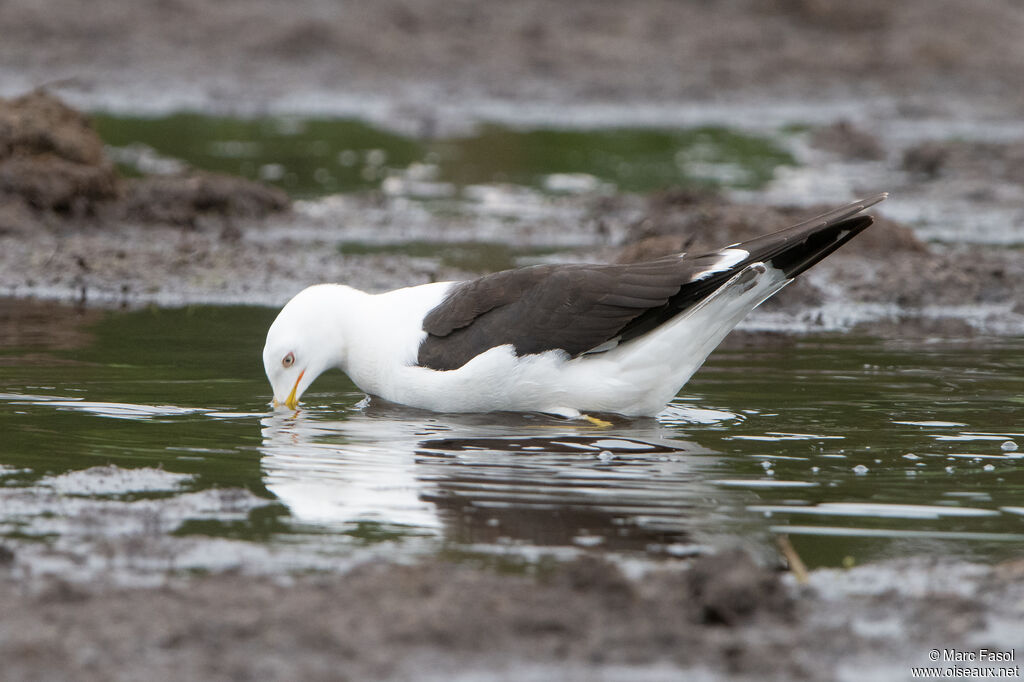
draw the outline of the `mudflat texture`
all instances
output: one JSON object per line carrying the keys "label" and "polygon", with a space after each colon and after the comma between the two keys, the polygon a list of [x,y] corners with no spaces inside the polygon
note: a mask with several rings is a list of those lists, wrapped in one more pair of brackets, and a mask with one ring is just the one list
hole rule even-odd
{"label": "mudflat texture", "polygon": [[[78,301],[88,317],[91,305],[216,302],[279,304],[308,283],[337,280],[373,290],[478,274],[442,261],[393,253],[351,254],[337,248],[341,239],[470,241],[564,248],[564,260],[624,261],[725,244],[783,227],[862,195],[892,191],[876,225],[763,308],[765,314],[783,313],[786,330],[837,329],[835,305],[854,306],[838,328],[852,328],[868,309],[867,331],[921,336],[1020,333],[1024,326],[1024,251],[1018,248],[1023,220],[1024,6],[1015,0],[866,0],[569,1],[179,0],[0,0],[0,252],[0,295]],[[513,575],[430,559],[412,567],[377,562],[346,571],[301,576],[265,561],[266,575],[168,573],[163,586],[131,587],[89,576],[76,583],[24,574],[26,548],[0,545],[0,678],[7,680],[349,679],[574,680],[779,679],[902,680],[935,649],[1020,649],[1021,563],[980,566],[931,557],[811,574],[808,587],[739,553],[666,564],[643,576],[627,574],[597,558]],[[807,127],[792,149],[798,163],[755,192],[541,195],[504,187],[487,190],[516,213],[490,212],[484,201],[452,215],[382,192],[294,202],[271,187],[185,168],[167,176],[128,179],[119,175],[83,112],[102,109],[125,113],[174,111],[354,115],[424,138],[494,120],[527,127],[552,122],[565,127],[711,123],[775,131],[791,123]],[[52,333],[43,320],[8,313],[2,320],[45,348],[76,344],[75,330]],[[148,559],[154,550],[131,542],[111,547],[109,556]]]}
{"label": "mudflat texture", "polygon": [[686,571],[656,571],[639,578],[627,578],[614,566],[590,557],[529,574],[509,575],[436,561],[409,566],[370,563],[345,574],[272,579],[229,574],[169,582],[162,588],[132,589],[54,582],[37,583],[32,591],[0,580],[0,596],[5,606],[0,631],[5,680],[62,679],[73,672],[75,680],[149,679],[340,680],[657,680],[700,679],[775,680],[910,680],[912,666],[928,666],[931,649],[1010,651],[1022,613],[1019,561],[990,568],[967,564],[895,563],[843,572],[816,571],[809,586],[797,587],[774,570],[758,566],[741,551],[696,560]]}
{"label": "mudflat texture", "polygon": [[[846,328],[861,318],[934,318],[950,333],[1023,329],[1020,250],[999,248],[1020,241],[1024,197],[1019,122],[1024,103],[1018,75],[1024,72],[1024,8],[1009,0],[844,3],[838,0],[577,2],[301,2],[98,1],[86,12],[66,0],[7,0],[0,15],[0,94],[10,95],[0,111],[0,292],[97,303],[281,302],[310,282],[338,280],[372,290],[480,274],[436,261],[389,253],[339,254],[337,240],[482,240],[528,247],[572,243],[567,260],[633,260],[681,249],[713,248],[774,229],[856,197],[889,189],[894,197],[871,212],[885,219],[770,304],[791,314],[788,322],[836,318],[822,307],[853,305],[876,312],[842,312]],[[356,115],[424,137],[491,119],[527,125],[551,121],[563,126],[681,124],[691,120],[776,129],[790,122],[812,126],[794,148],[800,168],[781,171],[769,186],[739,197],[671,193],[646,198],[623,193],[545,197],[490,190],[515,213],[491,214],[481,205],[460,214],[436,213],[399,195],[341,196],[293,205],[274,188],[196,170],[130,180],[118,177],[82,114],[27,90],[40,85],[78,108],[164,112],[180,108],[247,113],[286,112]],[[53,122],[35,138],[30,120]]]}
{"label": "mudflat texture", "polygon": [[1024,14],[1013,0],[967,3],[955,0],[844,2],[840,0],[721,0],[687,3],[658,0],[631,2],[513,2],[365,0],[340,4],[329,0],[204,2],[200,0],[167,0],[152,3],[106,0],[91,3],[88,12],[70,0],[7,0],[0,18],[0,63],[26,87],[63,79],[84,92],[120,88],[160,96],[170,88],[181,97],[207,99],[229,107],[303,93],[361,93],[378,100],[407,98],[412,102],[451,97],[567,100],[687,100],[756,93],[785,97],[907,94],[938,102],[948,95],[998,100],[1018,108],[1024,105],[1018,79],[1024,67]]}

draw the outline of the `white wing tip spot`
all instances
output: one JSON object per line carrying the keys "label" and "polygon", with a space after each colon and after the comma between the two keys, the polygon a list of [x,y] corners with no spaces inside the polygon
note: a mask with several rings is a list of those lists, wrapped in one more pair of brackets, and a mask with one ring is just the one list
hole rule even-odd
{"label": "white wing tip spot", "polygon": [[713,274],[729,270],[749,256],[749,252],[743,249],[728,247],[717,252],[719,257],[717,261],[703,270],[695,274],[693,280],[699,280]]}

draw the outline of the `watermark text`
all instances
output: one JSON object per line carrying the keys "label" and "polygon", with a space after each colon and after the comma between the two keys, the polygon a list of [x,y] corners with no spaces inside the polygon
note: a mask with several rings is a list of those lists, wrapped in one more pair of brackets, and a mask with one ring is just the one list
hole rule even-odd
{"label": "watermark text", "polygon": [[984,648],[968,649],[942,648],[930,650],[927,655],[930,662],[936,665],[911,668],[911,677],[921,679],[1022,679],[1021,667],[1017,662],[1015,649],[1004,650]]}

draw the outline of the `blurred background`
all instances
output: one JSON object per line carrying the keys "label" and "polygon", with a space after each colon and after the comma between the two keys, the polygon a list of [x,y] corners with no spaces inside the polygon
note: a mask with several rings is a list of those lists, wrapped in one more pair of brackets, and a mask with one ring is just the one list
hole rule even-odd
{"label": "blurred background", "polygon": [[1017,113],[1024,102],[1019,85],[1024,52],[1019,38],[1024,25],[1020,3],[1004,0],[977,3],[954,0],[911,0],[907,2],[816,0],[722,0],[613,2],[598,0],[556,3],[399,0],[346,2],[331,0],[205,2],[201,0],[96,0],[84,13],[80,4],[62,0],[6,0],[0,7],[2,88],[6,95],[58,80],[74,102],[142,111],[189,107],[260,111],[280,107],[336,112],[343,109],[401,117],[405,106],[426,117],[489,106],[535,111],[576,102],[611,105],[721,101],[755,96],[766,102],[889,98],[914,107],[907,115],[952,113],[959,104]]}

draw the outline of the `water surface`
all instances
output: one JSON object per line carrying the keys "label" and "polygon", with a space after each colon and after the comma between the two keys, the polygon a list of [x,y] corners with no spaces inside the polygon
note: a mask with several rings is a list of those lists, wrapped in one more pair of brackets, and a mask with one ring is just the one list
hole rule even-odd
{"label": "water surface", "polygon": [[555,193],[599,190],[605,182],[609,190],[646,191],[676,186],[722,186],[752,189],[767,184],[778,166],[796,163],[790,153],[770,137],[717,126],[670,129],[651,129],[618,127],[584,131],[553,128],[522,130],[499,125],[482,126],[472,134],[438,138],[427,128],[410,137],[384,130],[358,120],[273,117],[246,119],[182,113],[158,118],[100,114],[93,116],[99,133],[124,170],[167,173],[179,169],[175,162],[266,181],[302,197],[381,188],[391,192],[429,197],[450,197],[470,185],[504,183],[532,187]]}
{"label": "water surface", "polygon": [[[719,349],[668,409],[655,419],[623,420],[603,429],[540,415],[438,415],[369,401],[340,372],[320,378],[297,414],[272,411],[259,357],[263,336],[275,311],[241,307],[101,312],[4,300],[0,344],[0,531],[0,541],[19,547],[72,547],[125,533],[122,514],[100,514],[99,510],[142,509],[158,520],[154,532],[194,541],[189,567],[217,567],[250,551],[257,562],[268,552],[293,568],[344,566],[368,552],[400,559],[433,552],[475,560],[527,563],[588,550],[620,559],[661,561],[735,543],[772,556],[778,535],[787,534],[807,564],[822,567],[919,553],[989,560],[1018,555],[1024,535],[1024,452],[1024,405],[1019,379],[1024,371],[1024,338],[913,342],[839,336],[754,339]],[[61,515],[96,514],[86,531]],[[117,484],[88,473],[118,471]]]}

